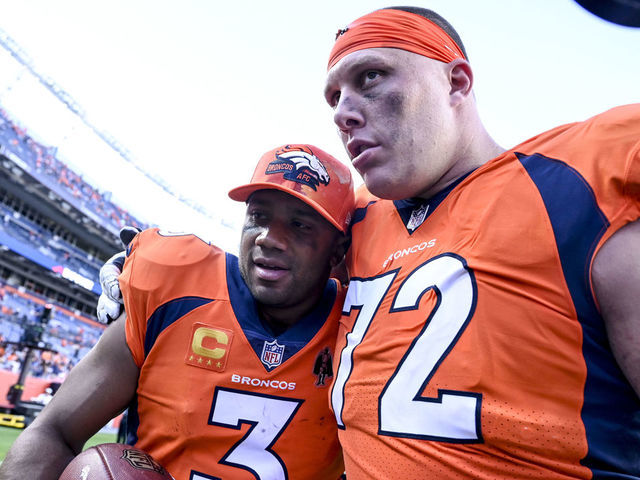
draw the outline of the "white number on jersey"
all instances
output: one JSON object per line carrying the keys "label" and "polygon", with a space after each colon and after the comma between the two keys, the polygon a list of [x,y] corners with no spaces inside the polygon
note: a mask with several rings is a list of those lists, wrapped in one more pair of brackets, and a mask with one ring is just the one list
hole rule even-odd
{"label": "white number on jersey", "polygon": [[[392,304],[389,320],[393,317],[392,313],[418,309],[420,299],[428,290],[434,290],[438,299],[422,330],[412,343],[382,392],[379,401],[379,434],[393,436],[457,442],[481,442],[480,421],[481,394],[451,390],[439,391],[437,398],[428,398],[420,395],[441,363],[454,346],[474,313],[476,298],[476,288],[473,274],[460,257],[452,254],[444,254],[430,260],[413,271],[399,287]],[[332,406],[340,428],[344,428],[342,413],[344,402],[344,389],[353,368],[353,352],[363,340],[382,302],[397,274],[397,270],[379,277],[351,280],[343,311],[346,316],[355,309],[359,309],[352,331],[347,336],[347,342],[340,355],[340,361],[331,395]]]}
{"label": "white number on jersey", "polygon": [[[214,394],[210,424],[239,430],[243,424],[251,425],[247,434],[221,459],[220,463],[237,467],[250,471],[257,479],[282,480],[288,480],[287,469],[283,462],[271,448],[285,429],[301,405],[304,401],[217,387]],[[195,480],[209,480],[211,477],[193,471],[191,478]]]}

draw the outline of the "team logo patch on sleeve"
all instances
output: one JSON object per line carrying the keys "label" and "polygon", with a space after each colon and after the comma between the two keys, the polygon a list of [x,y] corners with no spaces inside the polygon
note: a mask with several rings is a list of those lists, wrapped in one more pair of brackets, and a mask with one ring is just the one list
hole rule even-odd
{"label": "team logo patch on sleeve", "polygon": [[283,355],[285,348],[285,346],[278,344],[276,339],[271,342],[264,341],[264,344],[261,356],[261,361],[268,369],[272,369],[278,366],[282,363]]}
{"label": "team logo patch on sleeve", "polygon": [[290,148],[286,147],[276,152],[276,160],[269,163],[264,174],[271,174],[282,173],[284,178],[299,183],[304,184],[310,187],[315,191],[319,184],[328,185],[330,180],[329,173],[323,164],[313,153],[309,148],[294,147]]}
{"label": "team logo patch on sleeve", "polygon": [[192,332],[189,345],[185,359],[185,364],[216,371],[221,372],[225,370],[233,336],[233,332],[229,330],[211,326],[201,323],[195,323],[192,328]]}

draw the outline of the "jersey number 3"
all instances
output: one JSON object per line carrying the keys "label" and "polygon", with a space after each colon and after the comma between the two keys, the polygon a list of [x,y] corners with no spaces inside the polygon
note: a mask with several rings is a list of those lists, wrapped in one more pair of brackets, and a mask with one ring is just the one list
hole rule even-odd
{"label": "jersey number 3", "polygon": [[[244,437],[221,459],[220,463],[249,471],[258,479],[287,480],[288,474],[284,463],[271,448],[286,428],[301,405],[303,401],[218,387],[215,390],[211,415],[210,424],[238,430],[245,424],[251,425]],[[217,479],[198,472],[192,472],[190,480],[208,480]]]}
{"label": "jersey number 3", "polygon": [[[393,313],[418,309],[422,295],[431,290],[435,292],[437,300],[421,331],[412,343],[382,391],[379,400],[379,435],[463,443],[481,442],[480,419],[481,395],[477,393],[451,390],[439,390],[436,398],[423,397],[421,394],[444,359],[454,347],[474,313],[477,293],[473,272],[467,268],[465,260],[453,254],[443,254],[428,261],[414,270],[398,288],[386,321],[392,321]],[[343,311],[346,316],[354,310],[359,310],[351,332],[346,337],[346,344],[340,355],[340,361],[330,399],[340,429],[345,427],[342,418],[345,388],[353,368],[354,351],[364,339],[383,299],[389,290],[399,270],[395,270],[379,277],[351,280]]]}

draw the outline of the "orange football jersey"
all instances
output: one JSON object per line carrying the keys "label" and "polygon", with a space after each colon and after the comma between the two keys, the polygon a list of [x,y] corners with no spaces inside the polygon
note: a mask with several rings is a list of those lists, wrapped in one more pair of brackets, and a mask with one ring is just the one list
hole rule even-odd
{"label": "orange football jersey", "polygon": [[336,352],[336,371],[331,397],[349,480],[400,478],[406,480],[469,478],[498,479],[640,478],[640,401],[614,360],[592,290],[590,274],[592,259],[604,241],[620,227],[640,217],[640,105],[616,108],[586,121],[559,127],[529,140],[483,165],[428,201],[384,201],[361,189],[354,218],[350,265],[351,280],[344,307]]}
{"label": "orange football jersey", "polygon": [[136,398],[130,407],[128,421],[128,442],[150,453],[178,480],[254,479],[338,479],[344,470],[335,421],[328,404],[328,392],[332,370],[332,356],[344,295],[342,287],[332,279],[328,282],[322,299],[316,309],[282,334],[275,336],[259,318],[254,301],[239,272],[237,258],[191,235],[174,235],[151,229],[138,234],[131,244],[120,282],[127,312],[126,331],[127,342],[140,372]]}

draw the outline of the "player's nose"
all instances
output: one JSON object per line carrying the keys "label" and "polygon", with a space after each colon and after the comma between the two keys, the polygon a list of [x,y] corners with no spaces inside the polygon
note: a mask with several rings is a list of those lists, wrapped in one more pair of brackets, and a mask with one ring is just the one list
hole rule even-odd
{"label": "player's nose", "polygon": [[365,123],[365,119],[359,102],[355,95],[352,94],[348,91],[343,91],[334,110],[334,122],[342,134],[347,134],[353,129],[362,127]]}
{"label": "player's nose", "polygon": [[285,227],[279,222],[269,222],[268,225],[263,226],[255,241],[256,245],[266,248],[272,248],[282,250],[286,250],[288,234]]}

